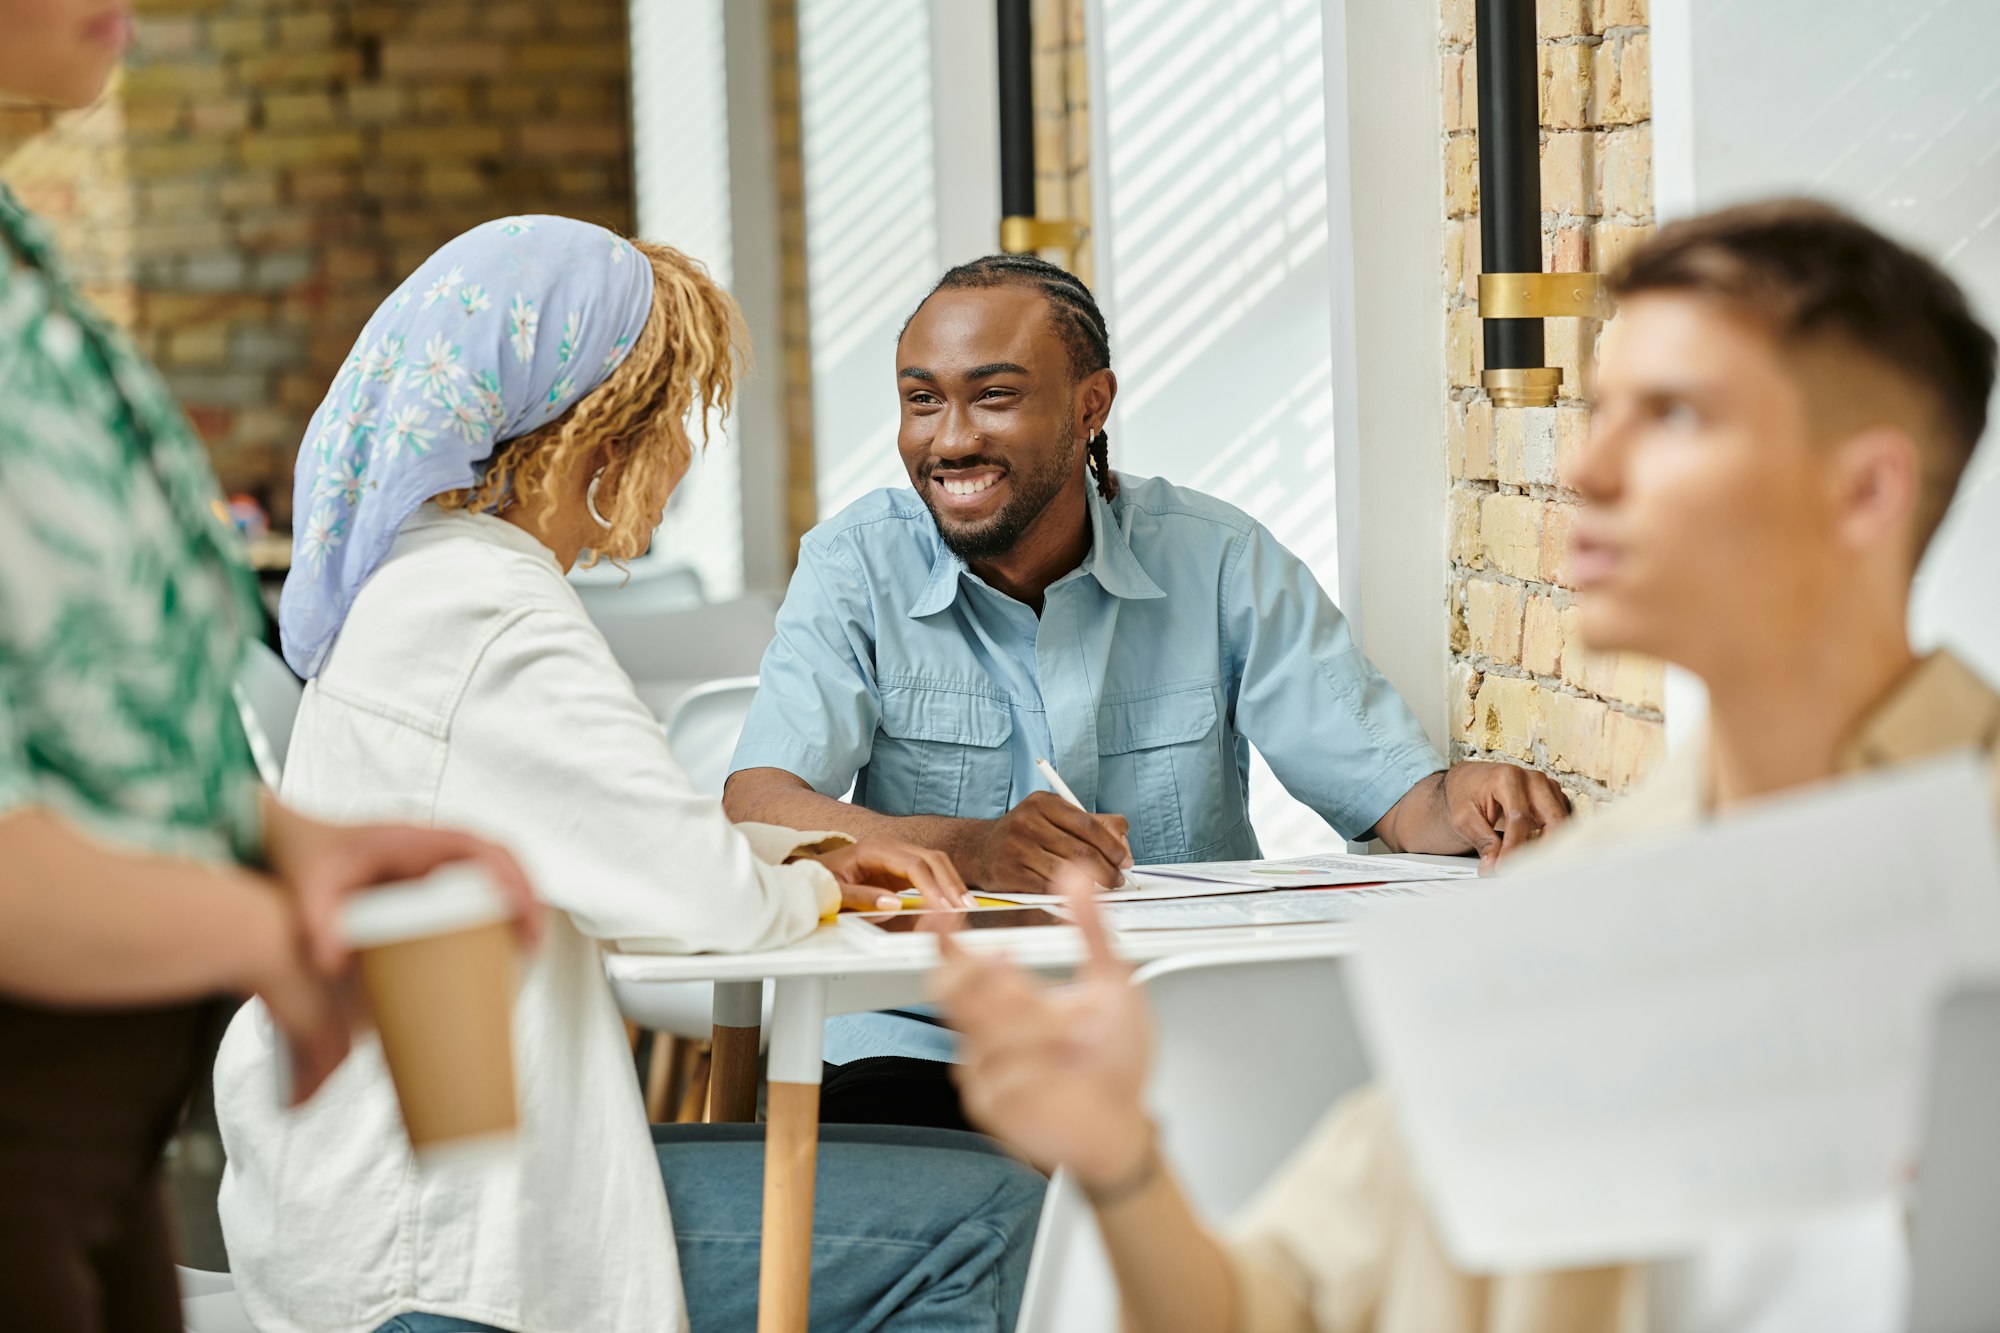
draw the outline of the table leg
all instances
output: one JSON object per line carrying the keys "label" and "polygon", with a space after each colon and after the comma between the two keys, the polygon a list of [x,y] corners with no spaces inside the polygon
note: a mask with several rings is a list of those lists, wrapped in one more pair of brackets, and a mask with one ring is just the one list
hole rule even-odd
{"label": "table leg", "polygon": [[709,1121],[718,1123],[754,1121],[756,1110],[757,1068],[761,1031],[763,982],[717,982],[714,989]]}
{"label": "table leg", "polygon": [[770,1051],[758,1333],[806,1333],[809,1305],[811,1251],[819,1105],[827,983],[822,977],[777,979]]}

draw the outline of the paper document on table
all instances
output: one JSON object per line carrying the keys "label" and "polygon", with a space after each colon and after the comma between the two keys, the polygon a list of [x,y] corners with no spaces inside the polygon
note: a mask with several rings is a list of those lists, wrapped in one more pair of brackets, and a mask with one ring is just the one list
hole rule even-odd
{"label": "paper document on table", "polygon": [[1302,888],[1403,881],[1424,881],[1477,876],[1477,863],[1467,860],[1463,866],[1442,865],[1386,855],[1382,856],[1324,853],[1283,860],[1239,861],[1151,865],[1143,868],[1145,875],[1260,888]]}
{"label": "paper document on table", "polygon": [[[1185,879],[1151,875],[1150,867],[1131,871],[1126,876],[1129,887],[1102,890],[1105,902],[1136,903],[1165,899],[1191,898],[1266,892],[1278,886],[1271,884],[1236,884]],[[1057,893],[999,891],[981,888],[977,892],[979,897],[1020,904],[1044,905],[1052,901],[1059,901],[1064,895]]]}
{"label": "paper document on table", "polygon": [[1964,755],[1766,803],[1680,838],[1644,841],[1599,858],[1359,921],[1352,979],[1373,1059],[1393,1094],[1410,1156],[1447,1248],[1466,1268],[1572,1267],[1674,1254],[1734,1226],[1784,1226],[1846,1205],[1894,1199],[1917,1155],[1923,1069],[1932,1006],[1948,977],[1991,973],[2000,961],[2000,861],[1987,771]]}
{"label": "paper document on table", "polygon": [[1439,896],[1479,890],[1487,886],[1479,882],[1458,878],[1423,882],[1406,882],[1334,891],[1321,889],[1285,890],[1176,901],[1131,902],[1123,895],[1107,900],[1103,915],[1114,932],[1174,929],[1205,929],[1351,922],[1372,913]]}

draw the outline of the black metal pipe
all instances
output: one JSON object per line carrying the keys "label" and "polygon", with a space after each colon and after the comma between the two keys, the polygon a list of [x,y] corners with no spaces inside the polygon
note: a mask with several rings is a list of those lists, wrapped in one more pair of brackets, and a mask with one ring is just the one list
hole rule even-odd
{"label": "black metal pipe", "polygon": [[[1539,159],[1540,134],[1535,0],[1475,0],[1475,18],[1481,254],[1484,273],[1532,273],[1542,271]],[[1482,319],[1486,368],[1493,369],[1541,368],[1545,362],[1543,322],[1532,319]]]}
{"label": "black metal pipe", "polygon": [[1033,87],[1033,48],[1030,0],[997,0],[998,36],[998,85],[1002,216],[1032,217],[1036,216]]}

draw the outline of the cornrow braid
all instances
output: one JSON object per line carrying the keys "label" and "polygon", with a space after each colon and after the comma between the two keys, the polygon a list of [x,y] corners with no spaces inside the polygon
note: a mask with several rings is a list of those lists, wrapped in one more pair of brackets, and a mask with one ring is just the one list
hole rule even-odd
{"label": "cornrow braid", "polygon": [[[1107,324],[1088,287],[1074,274],[1033,254],[1001,253],[972,260],[947,270],[924,299],[942,290],[975,289],[1005,286],[1025,286],[1037,289],[1048,302],[1051,320],[1067,349],[1073,380],[1110,367],[1111,361]],[[1118,495],[1118,482],[1108,463],[1109,434],[1100,429],[1086,442],[1087,460],[1094,474],[1098,492],[1108,503]]]}

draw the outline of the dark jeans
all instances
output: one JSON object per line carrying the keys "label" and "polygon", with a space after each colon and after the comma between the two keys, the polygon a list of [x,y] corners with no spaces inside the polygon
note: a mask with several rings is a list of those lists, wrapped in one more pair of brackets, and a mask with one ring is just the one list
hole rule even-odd
{"label": "dark jeans", "polygon": [[[810,1327],[817,1333],[1010,1333],[1016,1321],[1044,1187],[1042,1178],[978,1135],[934,1129],[838,1125],[822,1127],[815,1196]],[[670,1205],[691,1327],[702,1333],[755,1329],[761,1235],[764,1130],[758,1125],[655,1125],[652,1133]],[[375,1333],[506,1333],[468,1320],[413,1313],[388,1322]]]}

